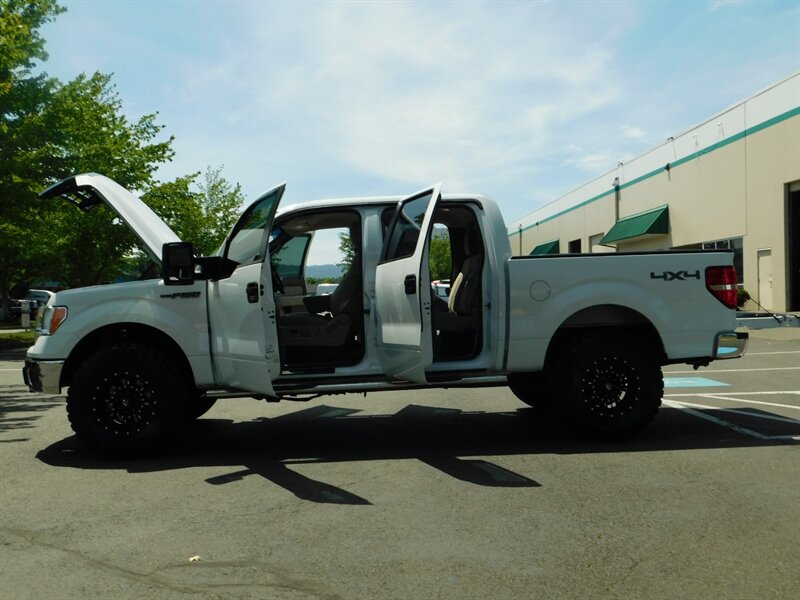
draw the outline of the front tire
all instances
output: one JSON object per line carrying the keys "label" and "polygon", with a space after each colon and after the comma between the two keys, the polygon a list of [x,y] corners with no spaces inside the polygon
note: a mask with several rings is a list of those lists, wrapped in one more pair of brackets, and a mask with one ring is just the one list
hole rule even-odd
{"label": "front tire", "polygon": [[660,408],[663,391],[663,378],[660,367],[652,350],[638,337],[610,333],[584,337],[562,352],[557,362],[557,381],[562,390],[559,400],[559,406],[568,419],[585,431],[607,438],[623,438],[637,433],[650,423]]}
{"label": "front tire", "polygon": [[216,404],[216,399],[205,396],[196,391],[192,395],[191,393],[189,400],[185,417],[185,421],[188,423],[196,420],[210,410]]}
{"label": "front tire", "polygon": [[552,400],[549,379],[544,371],[534,372],[514,373],[510,375],[508,380],[510,391],[520,400],[529,406],[543,412],[549,412],[552,408]]}
{"label": "front tire", "polygon": [[167,354],[144,344],[124,343],[100,350],[83,362],[73,376],[67,397],[67,412],[72,429],[83,443],[98,452],[116,455],[130,455],[144,452],[151,449],[179,424],[187,408],[188,386],[180,371]]}

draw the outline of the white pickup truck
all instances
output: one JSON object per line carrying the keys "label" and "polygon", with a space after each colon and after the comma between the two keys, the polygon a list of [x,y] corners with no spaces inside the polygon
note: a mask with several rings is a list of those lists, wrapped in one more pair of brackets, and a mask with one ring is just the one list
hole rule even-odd
{"label": "white pickup truck", "polygon": [[[659,410],[663,388],[661,365],[680,362],[702,367],[717,359],[742,356],[748,335],[734,331],[737,285],[732,253],[699,251],[512,257],[506,228],[495,201],[480,195],[441,195],[438,185],[409,196],[314,201],[277,210],[285,185],[267,191],[246,209],[215,257],[200,257],[136,196],[103,175],[83,174],[64,180],[40,194],[45,198],[64,197],[86,210],[105,203],[132,228],[154,260],[161,263],[162,278],[57,292],[42,312],[37,341],[28,351],[23,374],[30,390],[55,394],[68,387],[67,410],[72,429],[85,444],[102,452],[131,454],[167,439],[174,428],[206,412],[219,397],[248,396],[269,400],[307,400],[324,394],[443,387],[507,385],[525,404],[551,406],[583,429],[604,436],[625,436],[644,428]],[[353,246],[350,266],[334,293],[322,296],[307,294],[304,274],[311,246],[333,231],[342,233]],[[451,292],[445,300],[432,293],[429,263],[430,238],[446,229],[452,262]]]}

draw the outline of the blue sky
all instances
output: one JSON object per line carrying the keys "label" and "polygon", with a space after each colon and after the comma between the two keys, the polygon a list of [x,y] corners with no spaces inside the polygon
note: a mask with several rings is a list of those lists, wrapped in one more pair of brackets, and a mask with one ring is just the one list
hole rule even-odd
{"label": "blue sky", "polygon": [[64,80],[95,71],[112,73],[126,112],[132,119],[157,110],[165,135],[175,135],[175,160],[158,171],[162,181],[220,164],[227,180],[240,183],[249,199],[280,181],[288,181],[286,203],[328,197],[409,193],[440,180],[445,192],[467,191],[487,194],[499,202],[507,222],[542,205],[800,69],[800,2],[681,1],[677,2],[165,2],[62,2],[69,10],[42,29],[50,56],[43,69]]}

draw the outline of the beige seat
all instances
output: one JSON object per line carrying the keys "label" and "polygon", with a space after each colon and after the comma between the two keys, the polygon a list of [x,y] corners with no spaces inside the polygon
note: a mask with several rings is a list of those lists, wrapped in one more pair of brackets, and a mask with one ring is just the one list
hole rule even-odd
{"label": "beige seat", "polygon": [[484,259],[483,246],[477,233],[473,230],[464,239],[464,258],[458,273],[452,283],[446,309],[444,311],[444,300],[434,298],[433,327],[443,332],[462,332],[480,329],[481,309],[481,281]]}
{"label": "beige seat", "polygon": [[309,298],[307,304],[312,312],[295,312],[279,316],[278,321],[279,336],[283,346],[318,346],[333,347],[342,346],[356,335],[363,317],[363,286],[362,263],[360,253],[356,253],[351,265],[343,280],[331,295]]}

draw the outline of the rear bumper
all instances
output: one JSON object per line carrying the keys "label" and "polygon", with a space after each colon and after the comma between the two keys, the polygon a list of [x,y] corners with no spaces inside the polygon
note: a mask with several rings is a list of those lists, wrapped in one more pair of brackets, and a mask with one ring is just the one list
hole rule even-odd
{"label": "rear bumper", "polygon": [[23,369],[23,376],[25,383],[31,392],[41,392],[49,394],[59,394],[61,390],[60,383],[61,372],[64,364],[64,360],[54,361],[37,361],[26,359]]}
{"label": "rear bumper", "polygon": [[745,352],[748,344],[749,334],[745,332],[728,331],[730,332],[722,332],[716,335],[713,355],[715,359],[729,359],[741,357]]}

